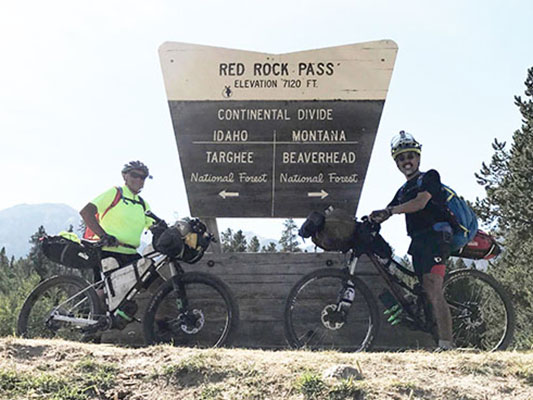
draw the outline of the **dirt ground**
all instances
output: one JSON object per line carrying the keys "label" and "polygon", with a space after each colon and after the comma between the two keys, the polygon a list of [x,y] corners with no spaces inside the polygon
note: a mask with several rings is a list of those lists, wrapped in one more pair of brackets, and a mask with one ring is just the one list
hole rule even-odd
{"label": "dirt ground", "polygon": [[161,346],[134,349],[107,345],[84,344],[55,340],[27,340],[15,338],[1,338],[0,343],[0,399],[66,399],[71,400],[94,399],[132,400],[151,399],[425,399],[533,399],[533,351],[484,353],[458,351],[437,353],[423,351],[344,354],[335,352],[269,351],[238,349],[196,349]]}

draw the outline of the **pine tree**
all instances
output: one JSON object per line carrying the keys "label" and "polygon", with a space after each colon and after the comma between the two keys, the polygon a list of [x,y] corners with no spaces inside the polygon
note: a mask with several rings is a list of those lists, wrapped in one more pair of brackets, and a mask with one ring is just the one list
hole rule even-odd
{"label": "pine tree", "polygon": [[47,261],[48,261],[42,251],[40,244],[40,238],[47,235],[44,226],[41,225],[35,233],[30,237],[29,243],[33,245],[30,250],[28,258],[33,268],[38,274],[42,278],[40,279],[45,279],[47,276]]}
{"label": "pine tree", "polygon": [[225,252],[245,252],[247,247],[247,242],[242,230],[238,230],[237,232],[233,232],[230,227],[227,230],[221,233],[221,237],[222,251]]}
{"label": "pine tree", "polygon": [[277,251],[276,243],[271,241],[267,246],[262,246],[261,251],[261,252],[266,253],[276,253]]}
{"label": "pine tree", "polygon": [[533,348],[533,262],[533,194],[533,68],[529,68],[525,85],[525,100],[516,95],[515,102],[522,116],[522,127],[514,133],[510,150],[506,151],[506,143],[495,140],[493,144],[494,153],[489,165],[483,163],[480,173],[476,175],[479,184],[485,187],[486,198],[476,200],[476,210],[481,219],[492,227],[496,235],[504,241],[504,253],[488,268],[490,272],[511,291],[517,315],[516,344],[520,347]]}
{"label": "pine tree", "polygon": [[297,226],[292,218],[290,218],[284,221],[284,229],[281,237],[279,243],[281,247],[281,252],[301,252],[297,238]]}
{"label": "pine tree", "polygon": [[258,236],[253,236],[248,245],[247,250],[249,252],[259,252],[260,248],[260,243],[258,238],[256,237]]}
{"label": "pine tree", "polygon": [[41,247],[40,238],[47,235],[46,234],[45,228],[41,225],[35,233],[31,237],[29,241],[32,245],[28,257],[30,268],[38,274],[42,280],[54,275],[66,274],[67,268],[51,261],[44,255]]}
{"label": "pine tree", "polygon": [[229,228],[227,230],[221,233],[221,244],[222,252],[225,252],[224,253],[233,251],[231,246],[232,246],[233,231]]}
{"label": "pine tree", "polygon": [[247,241],[242,231],[243,230],[239,230],[234,234],[231,244],[232,242],[232,248],[234,252],[245,252],[247,247]]}

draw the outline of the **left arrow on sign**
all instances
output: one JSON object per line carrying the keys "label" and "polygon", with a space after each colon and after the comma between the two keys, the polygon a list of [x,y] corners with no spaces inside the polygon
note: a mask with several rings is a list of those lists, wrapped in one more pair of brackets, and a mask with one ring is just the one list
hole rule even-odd
{"label": "left arrow on sign", "polygon": [[328,193],[322,189],[320,192],[308,192],[308,197],[321,197],[319,198],[323,199],[329,195],[329,193]]}
{"label": "left arrow on sign", "polygon": [[239,197],[239,193],[237,192],[226,192],[225,188],[224,190],[219,193],[218,195],[223,198],[232,197]]}

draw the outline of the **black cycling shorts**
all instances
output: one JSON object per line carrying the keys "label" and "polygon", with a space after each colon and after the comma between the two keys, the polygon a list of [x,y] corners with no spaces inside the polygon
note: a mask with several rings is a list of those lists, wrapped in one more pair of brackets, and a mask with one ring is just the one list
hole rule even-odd
{"label": "black cycling shorts", "polygon": [[412,257],[414,270],[419,277],[430,272],[435,265],[444,264],[450,255],[451,253],[451,243],[452,235],[447,232],[429,231],[413,237],[408,252]]}

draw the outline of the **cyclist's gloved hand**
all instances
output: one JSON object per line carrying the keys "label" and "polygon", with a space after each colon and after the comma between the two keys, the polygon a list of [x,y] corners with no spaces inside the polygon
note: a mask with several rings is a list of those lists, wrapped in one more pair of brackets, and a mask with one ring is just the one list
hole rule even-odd
{"label": "cyclist's gloved hand", "polygon": [[377,223],[381,223],[387,220],[391,215],[391,213],[390,208],[385,208],[387,209],[376,210],[371,213],[369,217],[371,221]]}
{"label": "cyclist's gloved hand", "polygon": [[105,234],[101,239],[100,241],[103,246],[111,247],[115,247],[119,245],[119,242],[116,237],[113,236],[108,234]]}

